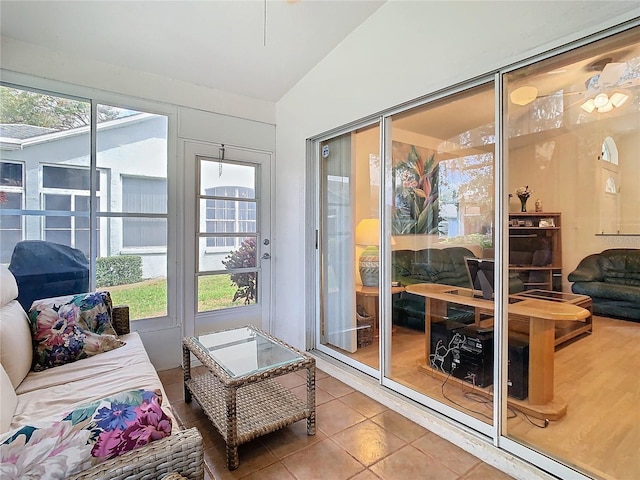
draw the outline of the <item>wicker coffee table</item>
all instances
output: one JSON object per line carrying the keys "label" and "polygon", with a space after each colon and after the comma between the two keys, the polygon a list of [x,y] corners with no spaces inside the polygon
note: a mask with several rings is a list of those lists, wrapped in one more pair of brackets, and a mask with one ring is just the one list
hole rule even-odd
{"label": "wicker coffee table", "polygon": [[[247,326],[183,339],[184,394],[186,403],[194,397],[226,442],[228,469],[233,470],[239,467],[238,446],[264,434],[272,432],[302,419],[307,419],[307,435],[315,435],[315,358],[252,326]],[[303,369],[307,369],[307,402],[301,400],[274,378]],[[208,369],[206,373],[191,376],[191,353]]]}

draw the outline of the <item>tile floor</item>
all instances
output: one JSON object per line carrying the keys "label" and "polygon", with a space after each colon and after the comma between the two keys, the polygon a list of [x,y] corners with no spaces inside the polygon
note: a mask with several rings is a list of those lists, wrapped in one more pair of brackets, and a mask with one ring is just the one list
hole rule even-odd
{"label": "tile floor", "polygon": [[[180,422],[187,427],[197,426],[203,437],[206,471],[205,480],[213,479],[308,480],[370,480],[374,479],[393,480],[423,479],[446,480],[502,480],[510,477],[459,448],[323,372],[317,371],[316,399],[317,403],[316,423],[317,431],[316,436],[306,436],[306,421],[301,421],[281,430],[256,439],[239,447],[240,467],[232,472],[227,470],[224,442],[195,401],[188,404],[183,399],[182,368],[159,372],[167,395]],[[281,382],[302,398],[306,399],[306,372],[279,377]]]}

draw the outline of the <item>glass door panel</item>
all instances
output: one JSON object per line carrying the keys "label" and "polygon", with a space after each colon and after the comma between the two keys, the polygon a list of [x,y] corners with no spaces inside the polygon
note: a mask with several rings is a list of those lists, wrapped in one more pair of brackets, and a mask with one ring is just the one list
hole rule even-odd
{"label": "glass door panel", "polygon": [[[387,376],[406,387],[485,423],[492,424],[493,344],[493,300],[474,299],[466,258],[483,259],[489,267],[488,280],[493,287],[493,252],[495,129],[494,84],[488,83],[391,117],[390,145],[391,161],[391,241],[392,331]],[[435,298],[433,294],[448,294],[449,298]]]}
{"label": "glass door panel", "polygon": [[320,209],[321,225],[319,239],[321,277],[320,344],[335,354],[375,370],[379,369],[379,253],[380,237],[379,214],[381,170],[379,153],[380,131],[378,126],[364,128],[320,142]]}
{"label": "glass door panel", "polygon": [[258,170],[258,166],[202,156],[198,157],[200,173],[199,197],[199,214],[197,282],[198,312],[211,311],[233,307],[241,307],[261,302],[258,297],[260,274],[257,253],[258,226],[256,213],[259,208],[256,190]]}
{"label": "glass door panel", "polygon": [[[640,432],[637,342],[640,337],[637,309],[618,295],[629,286],[630,259],[638,257],[640,172],[640,27],[504,75],[507,147],[509,206],[509,268],[527,289],[519,297],[587,310],[588,318],[578,321],[559,321],[542,331],[528,318],[510,314],[508,319],[510,340],[509,351],[510,360],[529,354],[529,362],[509,366],[510,389],[525,376],[515,394],[524,400],[508,398],[510,405],[504,435],[598,478],[635,478],[638,474],[638,442]],[[535,346],[541,338],[547,345],[541,354]]]}

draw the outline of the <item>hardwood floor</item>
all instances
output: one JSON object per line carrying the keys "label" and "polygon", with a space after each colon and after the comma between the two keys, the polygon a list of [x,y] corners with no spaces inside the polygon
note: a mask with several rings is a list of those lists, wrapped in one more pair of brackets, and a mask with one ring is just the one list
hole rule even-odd
{"label": "hardwood floor", "polygon": [[[593,334],[582,336],[558,348],[555,353],[555,393],[568,401],[567,415],[559,420],[550,422],[548,428],[539,428],[540,420],[529,419],[520,413],[507,421],[508,436],[539,451],[604,478],[624,480],[640,478],[640,348],[640,324],[601,317],[594,317]],[[424,337],[421,332],[398,327],[392,337],[392,378],[408,387],[453,406],[487,423],[491,423],[492,406],[471,394],[472,386],[461,386],[432,377],[418,370],[418,363],[424,360]],[[360,349],[352,357],[377,369],[378,363],[378,343]]]}

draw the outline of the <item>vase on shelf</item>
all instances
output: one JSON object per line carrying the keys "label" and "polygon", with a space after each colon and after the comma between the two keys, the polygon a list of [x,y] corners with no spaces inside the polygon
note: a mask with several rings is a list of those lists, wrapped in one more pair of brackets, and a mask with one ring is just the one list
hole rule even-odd
{"label": "vase on shelf", "polygon": [[526,204],[529,197],[527,196],[519,196],[519,197],[521,204],[521,212],[527,212]]}

